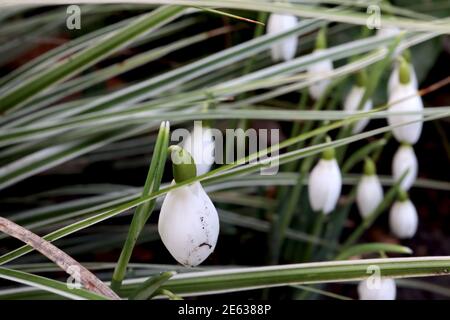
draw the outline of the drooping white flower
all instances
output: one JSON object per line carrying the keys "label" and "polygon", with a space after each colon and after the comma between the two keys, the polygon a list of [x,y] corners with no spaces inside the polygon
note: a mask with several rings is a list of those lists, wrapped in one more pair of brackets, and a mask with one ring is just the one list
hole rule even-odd
{"label": "drooping white flower", "polygon": [[[423,103],[421,98],[418,94],[417,90],[411,83],[405,84],[400,83],[398,86],[393,89],[389,96],[389,112],[419,112],[423,111]],[[404,114],[400,115],[390,114],[388,117],[388,121],[389,125],[398,125],[416,121],[416,122],[405,125],[398,126],[392,129],[394,136],[400,143],[405,142],[410,144],[414,144],[419,140],[422,130],[423,122],[422,124],[423,114]]]}
{"label": "drooping white flower", "polygon": [[[396,64],[393,69],[389,78],[388,83],[388,94],[390,95],[394,90],[394,89],[400,85],[400,76],[399,71],[400,67],[399,64]],[[415,69],[413,65],[409,63],[410,76],[411,86],[417,90],[418,90],[419,86],[417,76]]]}
{"label": "drooping white flower", "polygon": [[313,210],[325,214],[329,214],[335,207],[341,192],[342,180],[340,169],[338,164],[334,156],[334,150],[327,150],[311,172],[309,177],[308,186],[310,204]]}
{"label": "drooping white flower", "polygon": [[[363,97],[365,92],[365,88],[357,85],[354,85],[346,97],[344,103],[344,110],[349,112],[362,111],[370,111],[373,107],[372,99],[368,99],[363,106],[362,109],[358,110],[359,105]],[[356,134],[362,132],[369,122],[369,119],[365,118],[355,123],[352,130],[353,134]]]}
{"label": "drooping white flower", "polygon": [[192,156],[196,164],[197,175],[201,175],[207,173],[211,168],[215,160],[214,152],[215,148],[215,142],[212,133],[211,129],[207,127],[195,125],[191,133],[184,139],[182,147],[189,152]]}
{"label": "drooping white flower", "polygon": [[393,158],[392,167],[392,173],[395,180],[398,181],[405,173],[408,170],[400,185],[403,190],[408,191],[411,187],[417,178],[418,172],[418,161],[412,146],[403,144],[398,149],[395,154]]}
{"label": "drooping white flower", "polygon": [[415,207],[411,201],[409,200],[407,196],[402,196],[392,205],[389,216],[389,221],[391,232],[400,239],[407,239],[412,238],[415,234],[417,230],[418,226],[418,215]]}
{"label": "drooping white flower", "polygon": [[358,294],[360,300],[396,300],[396,285],[393,279],[382,278],[377,280],[370,278],[360,282],[358,286]]}
{"label": "drooping white flower", "polygon": [[180,263],[186,266],[196,266],[203,262],[214,250],[217,242],[219,231],[219,221],[217,211],[210,199],[199,182],[195,182],[194,184],[181,187],[167,193],[162,205],[158,225],[158,231],[164,244],[173,257]]}
{"label": "drooping white flower", "polygon": [[360,214],[363,219],[369,216],[376,209],[383,199],[383,189],[375,170],[375,166],[372,160],[367,159],[365,163],[364,170],[364,174],[358,184],[357,189],[357,193],[356,200],[357,204]]}
{"label": "drooping white flower", "polygon": [[[312,64],[307,67],[307,73],[312,77],[324,76],[331,73],[333,70],[333,62],[329,59],[323,59],[319,61]],[[309,86],[309,92],[312,97],[317,100],[325,93],[327,86],[331,83],[330,79],[323,79]],[[319,55],[324,49],[316,49],[313,53],[313,55]]]}
{"label": "drooping white flower", "polygon": [[[272,60],[275,62],[283,60],[286,61],[293,59],[296,53],[298,42],[297,36],[292,36],[282,41],[277,43],[272,46],[271,51]],[[297,17],[291,15],[277,14],[271,14],[268,20],[267,33],[271,34],[283,32],[296,26],[298,22]]]}

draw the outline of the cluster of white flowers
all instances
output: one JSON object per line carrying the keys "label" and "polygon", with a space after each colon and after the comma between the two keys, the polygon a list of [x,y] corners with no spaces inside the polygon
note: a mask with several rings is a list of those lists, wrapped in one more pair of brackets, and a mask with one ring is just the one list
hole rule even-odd
{"label": "cluster of white flowers", "polygon": [[[419,139],[422,131],[422,124],[423,116],[417,113],[422,111],[424,107],[422,100],[418,92],[418,80],[413,66],[408,55],[400,58],[395,65],[388,83],[389,105],[389,111],[394,112],[401,112],[405,113],[409,112],[412,114],[394,115],[389,115],[388,120],[390,125],[396,126],[393,130],[393,135],[400,144],[398,149],[393,158],[392,167],[392,173],[395,181],[400,181],[401,193],[398,200],[394,204],[391,209],[389,219],[391,232],[399,238],[403,239],[413,237],[417,230],[418,224],[418,217],[417,212],[413,204],[408,198],[406,193],[414,183],[417,178],[418,172],[418,161],[413,146]],[[401,125],[404,123],[409,123],[406,125]]]}

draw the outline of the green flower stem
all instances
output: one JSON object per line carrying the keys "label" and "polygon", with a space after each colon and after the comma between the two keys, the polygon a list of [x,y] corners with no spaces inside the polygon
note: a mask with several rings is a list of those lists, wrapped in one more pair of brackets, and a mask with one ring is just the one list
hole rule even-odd
{"label": "green flower stem", "polygon": [[[323,230],[327,215],[322,212],[318,212],[320,213],[317,213],[317,217],[315,219],[313,227],[311,234],[313,237],[320,238]],[[302,261],[308,261],[312,258],[313,254],[314,244],[310,242],[307,246],[305,251],[303,255]]]}
{"label": "green flower stem", "polygon": [[[123,247],[112,278],[111,287],[117,292],[120,290],[121,284],[125,276],[127,267],[137,240],[150,215],[151,215],[156,203],[156,199],[153,199],[147,202],[144,202],[138,205],[135,211],[125,243]],[[159,189],[164,169],[169,141],[170,126],[168,122],[163,122],[159,131],[147,177],[143,190],[142,197],[146,197],[158,191]]]}

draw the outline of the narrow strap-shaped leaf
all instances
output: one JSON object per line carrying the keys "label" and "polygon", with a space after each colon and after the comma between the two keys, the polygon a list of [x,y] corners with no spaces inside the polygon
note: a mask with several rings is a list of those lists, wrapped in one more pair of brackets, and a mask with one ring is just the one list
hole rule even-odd
{"label": "narrow strap-shaped leaf", "polygon": [[0,267],[0,278],[13,281],[40,289],[57,294],[57,295],[71,299],[80,300],[107,300],[108,298],[104,296],[82,289],[77,288],[69,289],[66,283],[61,282],[50,279],[21,271]]}
{"label": "narrow strap-shaped leaf", "polygon": [[36,77],[24,82],[2,97],[0,107],[0,112],[4,112],[19,107],[25,102],[45,89],[71,76],[84,70],[99,61],[103,58],[115,52],[143,34],[159,27],[171,21],[175,18],[183,11],[183,7],[173,6],[165,6],[155,10],[150,13],[139,18],[118,32],[98,42],[93,46],[87,48],[61,63],[44,71]]}
{"label": "narrow strap-shaped leaf", "polygon": [[[127,266],[131,257],[132,252],[141,231],[152,212],[156,203],[156,199],[151,199],[153,200],[141,204],[137,207],[132,220],[127,237],[114,272],[112,280],[112,287],[115,291],[119,290],[122,281],[125,275]],[[146,197],[158,191],[160,186],[161,181],[164,170],[167,154],[167,150],[169,143],[169,138],[170,131],[169,122],[162,122],[160,127],[146,181],[142,193],[142,197]]]}
{"label": "narrow strap-shaped leaf", "polygon": [[174,275],[177,273],[173,272],[164,272],[160,274],[152,277],[147,280],[140,286],[130,295],[129,299],[134,300],[146,300],[150,298],[162,285]]}
{"label": "narrow strap-shaped leaf", "polygon": [[407,254],[412,254],[412,250],[407,247],[399,245],[386,243],[370,243],[366,244],[361,244],[350,247],[344,251],[339,254],[336,258],[336,260],[344,260],[350,257],[369,253],[386,252],[398,253]]}
{"label": "narrow strap-shaped leaf", "polygon": [[101,294],[113,299],[119,299],[119,297],[106,285],[100,280],[96,276],[75,260],[64,252],[49,242],[26,229],[5,218],[0,217],[0,231],[5,233],[28,244],[54,262],[66,272],[70,273],[70,268],[76,267],[79,271],[80,280],[81,284],[89,290],[98,294]]}

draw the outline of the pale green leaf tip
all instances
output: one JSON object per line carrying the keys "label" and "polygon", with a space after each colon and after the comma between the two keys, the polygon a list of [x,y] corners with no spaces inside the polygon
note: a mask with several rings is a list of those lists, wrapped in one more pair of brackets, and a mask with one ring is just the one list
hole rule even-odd
{"label": "pale green leaf tip", "polygon": [[171,155],[172,163],[172,170],[174,179],[176,183],[180,183],[187,180],[195,178],[197,175],[195,162],[192,157],[190,153],[181,147],[176,145],[173,145],[168,148]]}

